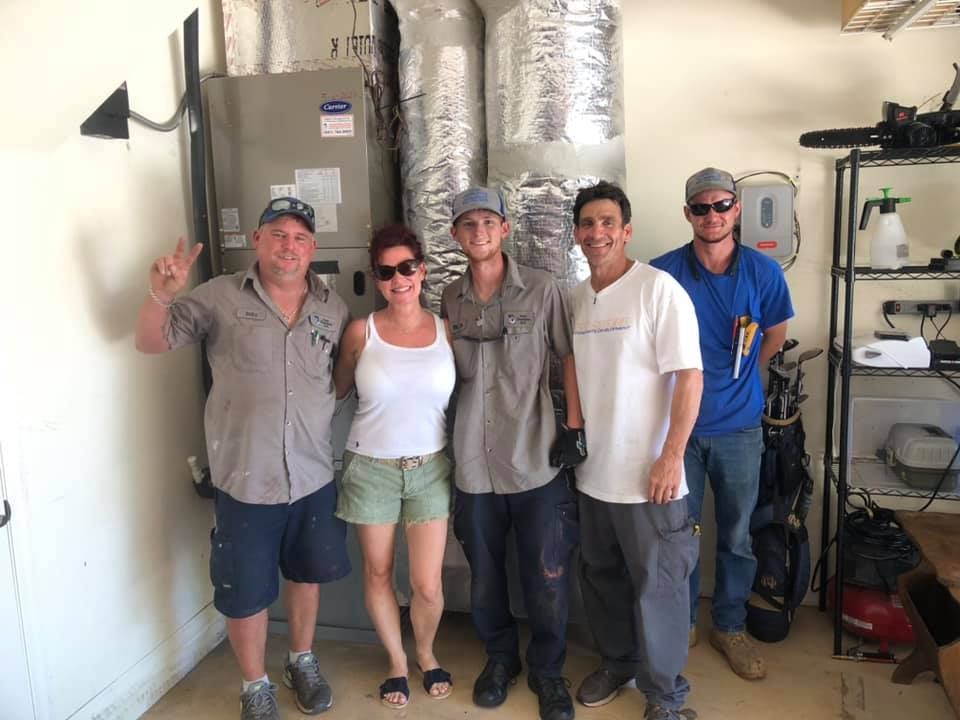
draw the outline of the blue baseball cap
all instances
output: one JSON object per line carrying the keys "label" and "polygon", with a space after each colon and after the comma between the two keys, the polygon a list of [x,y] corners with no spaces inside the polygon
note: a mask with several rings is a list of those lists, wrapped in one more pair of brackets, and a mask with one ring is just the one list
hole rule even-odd
{"label": "blue baseball cap", "polygon": [[506,219],[506,210],[504,201],[499,192],[486,187],[477,186],[467,189],[454,197],[452,219],[454,224],[459,217],[470,210],[483,209],[491,211]]}
{"label": "blue baseball cap", "polygon": [[315,213],[313,208],[308,204],[294,197],[281,197],[271,200],[260,216],[258,227],[262,226],[266,223],[271,222],[284,215],[291,215],[302,219],[308,227],[311,233],[315,233]]}

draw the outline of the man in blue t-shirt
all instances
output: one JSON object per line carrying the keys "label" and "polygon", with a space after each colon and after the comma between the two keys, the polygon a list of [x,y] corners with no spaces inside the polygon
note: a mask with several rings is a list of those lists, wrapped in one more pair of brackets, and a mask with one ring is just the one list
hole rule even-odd
{"label": "man in blue t-shirt", "polygon": [[[763,442],[760,421],[765,402],[760,370],[781,347],[786,337],[787,323],[794,313],[783,271],[775,261],[736,242],[732,231],[741,211],[733,177],[726,171],[705,167],[686,181],[684,215],[693,228],[693,241],[653,260],[650,264],[673,275],[690,295],[697,313],[704,374],[704,390],[699,416],[686,448],[684,461],[691,515],[700,520],[707,475],[714,493],[717,530],[716,568],[710,643],[726,657],[734,672],[747,679],[762,679],[767,669],[757,647],[745,632],[746,609],[756,569],[756,560],[752,552],[749,524],[757,499]],[[699,584],[699,564],[690,578],[691,608],[690,645],[696,644],[696,615]]]}

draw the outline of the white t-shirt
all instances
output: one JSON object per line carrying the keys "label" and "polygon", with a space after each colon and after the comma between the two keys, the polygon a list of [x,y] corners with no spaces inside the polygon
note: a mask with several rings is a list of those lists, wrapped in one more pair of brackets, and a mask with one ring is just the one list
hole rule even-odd
{"label": "white t-shirt", "polygon": [[[619,503],[647,502],[649,470],[659,456],[669,428],[675,370],[702,369],[697,318],[688,294],[672,276],[637,260],[620,279],[596,294],[587,279],[572,290],[570,304],[573,329],[573,348],[588,445],[588,458],[576,468],[578,490],[600,501]],[[678,498],[689,493],[684,476]]]}

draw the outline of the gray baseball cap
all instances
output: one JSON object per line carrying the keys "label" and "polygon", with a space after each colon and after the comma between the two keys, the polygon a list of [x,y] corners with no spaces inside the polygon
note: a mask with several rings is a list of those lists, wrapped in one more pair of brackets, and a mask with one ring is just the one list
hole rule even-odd
{"label": "gray baseball cap", "polygon": [[483,209],[491,211],[506,219],[506,210],[504,201],[500,193],[495,190],[486,187],[476,186],[468,189],[455,196],[453,203],[452,222],[456,222],[459,217],[470,210]]}
{"label": "gray baseball cap", "polygon": [[736,185],[733,177],[729,172],[715,168],[707,167],[694,174],[687,179],[685,189],[685,197],[687,202],[700,193],[709,190],[723,190],[736,195]]}

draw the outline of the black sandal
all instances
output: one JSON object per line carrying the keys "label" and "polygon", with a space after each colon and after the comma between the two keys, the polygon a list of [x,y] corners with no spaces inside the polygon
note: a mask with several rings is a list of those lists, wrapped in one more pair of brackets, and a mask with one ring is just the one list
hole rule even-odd
{"label": "black sandal", "polygon": [[[426,693],[433,699],[439,700],[449,697],[452,692],[453,685],[450,673],[439,667],[427,671],[423,671],[423,686]],[[431,689],[435,684],[448,683],[448,688],[444,693],[438,694],[431,693]]]}
{"label": "black sandal", "polygon": [[[410,693],[407,678],[403,676],[387,678],[379,687],[380,698],[381,704],[392,709],[400,709],[406,707],[409,701],[409,695]],[[393,693],[399,693],[403,695],[404,699],[402,703],[392,703],[387,700],[386,696]]]}

